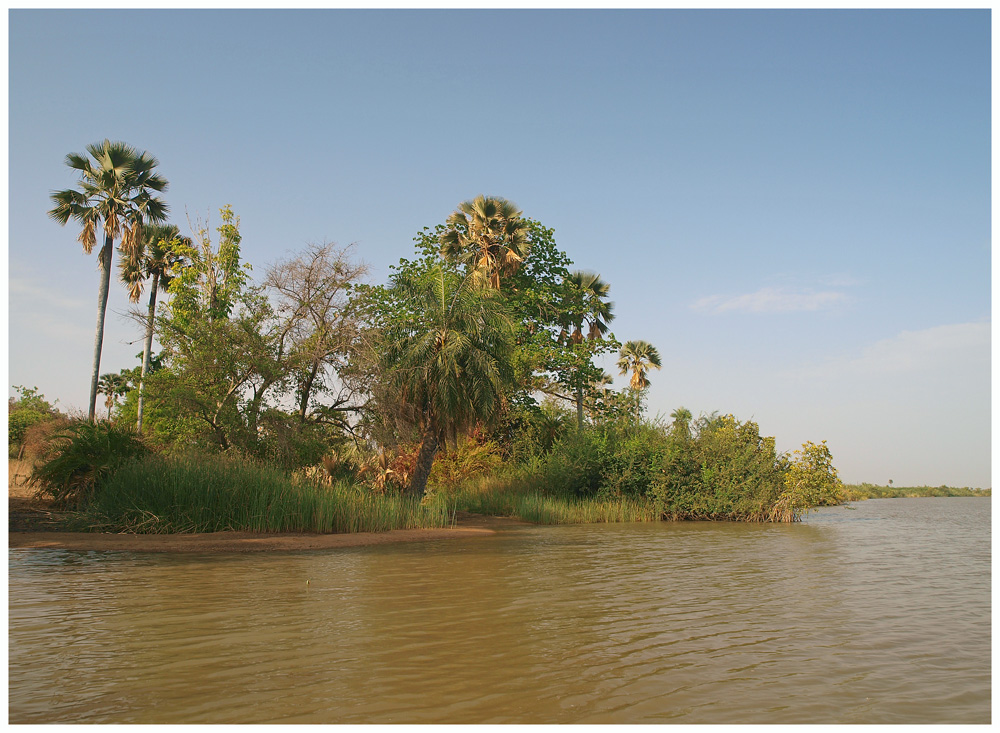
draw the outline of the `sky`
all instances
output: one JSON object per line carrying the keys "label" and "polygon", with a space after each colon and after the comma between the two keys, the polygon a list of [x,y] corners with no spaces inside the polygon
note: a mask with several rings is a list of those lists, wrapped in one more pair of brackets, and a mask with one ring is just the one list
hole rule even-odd
{"label": "sky", "polygon": [[[444,221],[459,203],[481,194],[506,197],[549,228],[577,268],[599,272],[610,285],[618,340],[649,340],[662,354],[663,369],[650,375],[649,413],[666,418],[678,406],[752,420],[786,452],[825,439],[844,481],[991,487],[991,25],[990,10],[661,10],[219,10],[10,10],[8,18],[9,395],[14,385],[34,386],[64,409],[86,410],[99,283],[95,256],[83,255],[73,223],[62,227],[47,217],[51,191],[76,186],[64,157],[102,139],[122,140],[155,156],[170,186],[164,197],[183,232],[200,219],[217,227],[219,208],[229,203],[240,218],[243,256],[257,271],[315,242],[355,243],[375,282],[385,282],[391,265],[413,254],[413,235]],[[123,315],[129,307],[123,286],[111,290],[101,372],[137,366],[141,331]]]}

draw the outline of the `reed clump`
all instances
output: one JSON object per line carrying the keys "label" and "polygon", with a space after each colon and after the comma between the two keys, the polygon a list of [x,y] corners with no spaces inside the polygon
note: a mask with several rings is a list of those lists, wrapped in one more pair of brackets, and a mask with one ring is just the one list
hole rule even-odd
{"label": "reed clump", "polygon": [[244,458],[220,455],[167,456],[153,455],[124,464],[103,482],[77,521],[77,529],[141,533],[196,533],[225,531],[334,533],[387,531],[394,529],[449,526],[451,516],[444,504],[422,504],[418,500],[396,494],[375,494],[345,480],[328,484],[316,479],[294,476],[275,466]]}

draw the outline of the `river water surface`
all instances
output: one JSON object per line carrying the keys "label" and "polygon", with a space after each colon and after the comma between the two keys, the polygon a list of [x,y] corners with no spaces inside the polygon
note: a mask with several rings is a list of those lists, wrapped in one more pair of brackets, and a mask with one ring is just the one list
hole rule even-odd
{"label": "river water surface", "polygon": [[494,536],[290,554],[210,556],[22,550],[9,550],[9,722],[246,723],[990,723],[991,719],[990,498],[881,499],[814,511],[799,524],[677,523],[508,528]]}

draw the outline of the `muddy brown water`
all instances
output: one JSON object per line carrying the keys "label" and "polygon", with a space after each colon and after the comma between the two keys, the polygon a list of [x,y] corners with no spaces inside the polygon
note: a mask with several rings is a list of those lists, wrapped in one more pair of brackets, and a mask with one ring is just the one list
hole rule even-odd
{"label": "muddy brown water", "polygon": [[991,719],[991,526],[989,498],[880,499],[816,511],[799,524],[672,523],[554,527],[511,527],[489,537],[269,555],[174,555],[15,549],[9,551],[9,722],[246,723],[989,723]]}

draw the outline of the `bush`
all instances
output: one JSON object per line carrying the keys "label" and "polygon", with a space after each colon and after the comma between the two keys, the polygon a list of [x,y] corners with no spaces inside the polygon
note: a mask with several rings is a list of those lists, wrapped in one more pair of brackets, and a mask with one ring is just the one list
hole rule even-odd
{"label": "bush", "polygon": [[8,452],[10,458],[19,458],[24,457],[24,442],[29,429],[35,425],[55,419],[60,415],[36,388],[27,388],[20,385],[13,388],[18,394],[18,398],[9,398],[8,407]]}
{"label": "bush", "polygon": [[79,507],[91,499],[95,491],[108,476],[124,462],[148,453],[147,447],[132,429],[118,426],[112,423],[92,423],[88,421],[72,422],[66,429],[52,435],[47,449],[33,470],[31,481],[35,483],[58,504],[74,504]]}
{"label": "bush", "polygon": [[628,500],[644,505],[652,500],[666,519],[723,519],[749,521],[793,521],[800,504],[792,505],[793,495],[786,496],[785,476],[789,469],[788,461],[776,452],[774,438],[762,437],[755,422],[741,422],[730,416],[702,418],[693,425],[665,426],[626,418],[567,432],[554,443],[550,452],[535,456],[524,464],[514,484],[533,487],[545,496],[608,501]]}
{"label": "bush", "polygon": [[843,485],[832,462],[832,456],[824,440],[819,445],[806,441],[800,450],[794,452],[794,458],[785,477],[785,484],[790,500],[790,505],[797,510],[815,506],[843,504],[846,495]]}
{"label": "bush", "polygon": [[438,454],[433,463],[427,486],[432,490],[455,488],[467,482],[471,479],[494,471],[501,463],[500,447],[488,440],[481,442],[475,438],[463,436],[457,440],[457,449]]}

